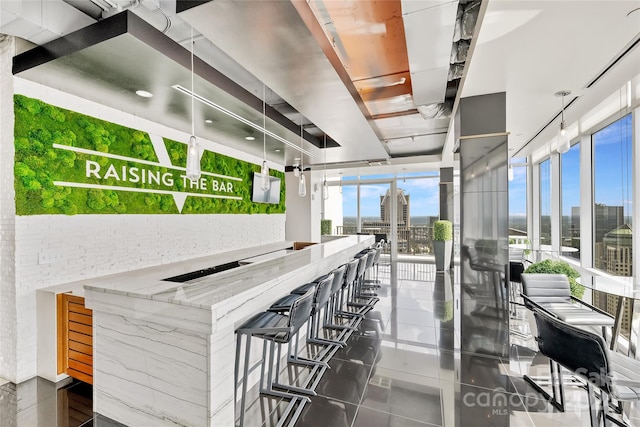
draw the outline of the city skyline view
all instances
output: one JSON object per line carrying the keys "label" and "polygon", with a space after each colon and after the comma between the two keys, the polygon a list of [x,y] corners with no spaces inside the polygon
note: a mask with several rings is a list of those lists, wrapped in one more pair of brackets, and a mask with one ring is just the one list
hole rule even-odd
{"label": "city skyline view", "polygon": [[[411,194],[411,216],[431,216],[439,214],[439,177],[436,171],[432,177],[418,178],[411,177],[417,175],[425,177],[425,173],[409,174],[398,178],[397,187],[403,190],[405,194]],[[380,196],[384,195],[390,187],[390,184],[361,184],[360,188],[361,198],[361,217],[380,217]],[[343,217],[357,217],[357,185],[345,185],[350,178],[344,178],[342,194],[343,202]],[[366,177],[370,179],[378,179],[393,178],[393,176],[384,175]]]}
{"label": "city skyline view", "polygon": [[[630,215],[631,183],[631,140],[632,118],[629,114],[593,134],[594,142],[594,203],[609,206],[624,206],[624,221],[632,225],[632,219]],[[411,216],[422,217],[437,216],[439,211],[439,185],[438,172],[433,172],[433,178],[413,178],[416,174],[424,177],[424,173],[395,176],[398,181],[397,186],[412,196],[411,209]],[[572,208],[580,205],[580,144],[574,144],[570,150],[561,156],[562,178],[561,210],[563,220],[571,217]],[[512,159],[514,179],[509,182],[509,212],[510,222],[526,226],[526,167],[518,166],[524,159]],[[362,184],[360,188],[361,194],[361,217],[378,217],[380,213],[379,199],[389,188],[390,184]],[[343,217],[357,217],[357,187],[347,184],[358,177],[343,177]],[[366,179],[394,179],[393,175],[373,175]]]}
{"label": "city skyline view", "polygon": [[[596,181],[595,202],[609,206],[624,206],[625,219],[629,217],[631,192],[631,114],[594,133],[595,146],[594,151],[594,183]],[[562,155],[563,180],[562,207],[563,217],[571,215],[571,207],[580,206],[579,166],[580,150],[579,145],[574,145],[568,152]],[[526,167],[513,167],[514,178],[509,184],[509,216],[526,216]],[[607,167],[598,167],[605,164]],[[566,179],[570,177],[577,179]]]}

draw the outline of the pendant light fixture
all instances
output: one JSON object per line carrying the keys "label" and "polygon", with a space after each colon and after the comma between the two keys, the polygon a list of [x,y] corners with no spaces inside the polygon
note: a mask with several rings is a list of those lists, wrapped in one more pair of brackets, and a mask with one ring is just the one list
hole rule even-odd
{"label": "pendant light fixture", "polygon": [[[193,182],[198,180],[201,176],[200,155],[199,145],[195,135],[195,102],[194,97],[191,97],[191,134],[187,148],[186,173],[187,178]],[[191,91],[194,92],[194,53],[193,26],[191,29],[191,50],[190,54],[191,68]]]}
{"label": "pendant light fixture", "polygon": [[[304,173],[303,161],[303,157],[301,157],[300,168],[299,180],[298,193],[299,197],[305,197],[306,195],[306,179]],[[301,132],[300,134],[301,138],[300,143],[300,147],[302,150],[303,142],[303,127],[301,122]]]}
{"label": "pendant light fixture", "polygon": [[299,161],[300,163],[300,158],[295,158],[294,161],[293,168],[293,172],[295,177],[299,178],[300,174],[300,166]]}
{"label": "pendant light fixture", "polygon": [[557,151],[561,154],[567,152],[570,148],[570,142],[569,137],[566,130],[566,124],[564,120],[564,108],[565,110],[564,101],[564,97],[570,94],[572,92],[569,90],[563,90],[555,93],[556,96],[560,96],[562,99],[561,122],[558,137]]}
{"label": "pendant light fixture", "polygon": [[269,169],[267,164],[266,155],[266,91],[264,83],[263,86],[263,147],[263,161],[261,171],[261,189],[264,191],[268,191],[270,188]]}
{"label": "pendant light fixture", "polygon": [[326,173],[326,134],[324,134],[324,163],[323,184],[323,199],[326,200],[329,198],[329,190],[327,182]]}

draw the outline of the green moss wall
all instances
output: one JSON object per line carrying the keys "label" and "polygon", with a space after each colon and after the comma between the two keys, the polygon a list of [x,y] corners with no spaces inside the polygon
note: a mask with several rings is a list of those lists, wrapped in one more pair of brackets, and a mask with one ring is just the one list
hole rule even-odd
{"label": "green moss wall", "polygon": [[[252,203],[251,198],[253,172],[259,172],[260,166],[206,150],[201,161],[203,175],[197,187],[184,177],[184,171],[158,164],[158,155],[147,133],[53,106],[36,99],[14,95],[15,123],[15,175],[16,211],[17,215],[64,214],[178,214],[252,214],[285,212],[285,186],[284,173],[272,170],[271,175],[281,179],[280,200],[278,204]],[[185,168],[186,164],[186,144],[164,138],[163,141],[172,166]],[[181,212],[173,195],[189,192]]]}

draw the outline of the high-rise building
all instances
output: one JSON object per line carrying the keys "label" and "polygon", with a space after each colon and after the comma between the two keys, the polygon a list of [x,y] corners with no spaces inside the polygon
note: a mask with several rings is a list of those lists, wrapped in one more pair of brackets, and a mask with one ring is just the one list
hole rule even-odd
{"label": "high-rise building", "polygon": [[[594,208],[594,266],[599,269],[609,271],[607,259],[613,260],[616,254],[607,254],[607,246],[604,242],[605,236],[609,233],[617,229],[624,224],[624,208],[621,206],[609,206],[602,204],[596,204]],[[612,235],[609,240],[611,245],[611,240],[616,235]]]}
{"label": "high-rise building", "polygon": [[624,210],[623,206],[609,206],[602,204],[596,204],[594,211],[594,219],[595,229],[594,242],[601,242],[607,233],[615,229],[624,223]]}
{"label": "high-rise building", "polygon": [[619,276],[632,276],[632,230],[629,224],[624,224],[607,233],[600,244],[603,248],[601,252],[604,257],[604,264],[603,269],[611,274]]}
{"label": "high-rise building", "polygon": [[398,188],[396,191],[396,198],[391,197],[391,191],[389,188],[385,194],[380,196],[380,218],[383,223],[390,223],[391,205],[393,202],[397,203],[397,213],[398,217],[397,224],[406,227],[410,227],[410,194],[405,194],[403,189]]}

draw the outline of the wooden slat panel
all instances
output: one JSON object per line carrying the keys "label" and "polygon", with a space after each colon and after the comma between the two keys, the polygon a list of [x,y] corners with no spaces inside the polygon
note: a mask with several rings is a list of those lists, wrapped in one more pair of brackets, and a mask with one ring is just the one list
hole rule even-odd
{"label": "wooden slat panel", "polygon": [[79,342],[87,345],[92,346],[92,337],[88,335],[83,334],[72,331],[69,331],[69,340]]}
{"label": "wooden slat panel", "polygon": [[69,360],[72,360],[80,362],[84,364],[92,367],[92,356],[69,349]]}
{"label": "wooden slat panel", "polygon": [[57,294],[56,299],[57,333],[57,374],[61,374],[65,372],[66,368],[68,334],[67,336],[67,320],[66,316],[67,314],[65,294]]}
{"label": "wooden slat panel", "polygon": [[87,315],[75,313],[70,311],[68,315],[69,321],[70,322],[78,323],[83,325],[92,326],[92,317],[91,315]]}
{"label": "wooden slat panel", "polygon": [[70,294],[64,294],[69,302],[72,303],[80,304],[80,305],[84,306],[85,302],[85,299],[82,297]]}
{"label": "wooden slat panel", "polygon": [[93,380],[92,376],[79,371],[77,371],[71,368],[68,368],[66,373],[72,377],[85,382],[89,384],[93,384]]}
{"label": "wooden slat panel", "polygon": [[92,375],[93,371],[93,367],[80,362],[76,361],[72,359],[69,359],[69,369],[77,371],[82,372],[88,375]]}
{"label": "wooden slat panel", "polygon": [[92,310],[88,309],[83,305],[77,303],[69,302],[69,311],[72,312],[86,315],[91,316],[92,314]]}
{"label": "wooden slat panel", "polygon": [[69,339],[68,346],[69,351],[73,350],[74,351],[90,356],[93,354],[91,345],[87,345],[82,343],[70,340]]}
{"label": "wooden slat panel", "polygon": [[92,311],[84,306],[84,298],[69,294],[62,294],[59,300],[58,316],[59,345],[58,350],[59,356],[58,365],[63,367],[63,372],[76,379],[93,384],[92,347]]}
{"label": "wooden slat panel", "polygon": [[84,334],[90,336],[92,335],[92,327],[90,326],[84,325],[79,323],[69,322],[68,325],[70,333],[72,331]]}

